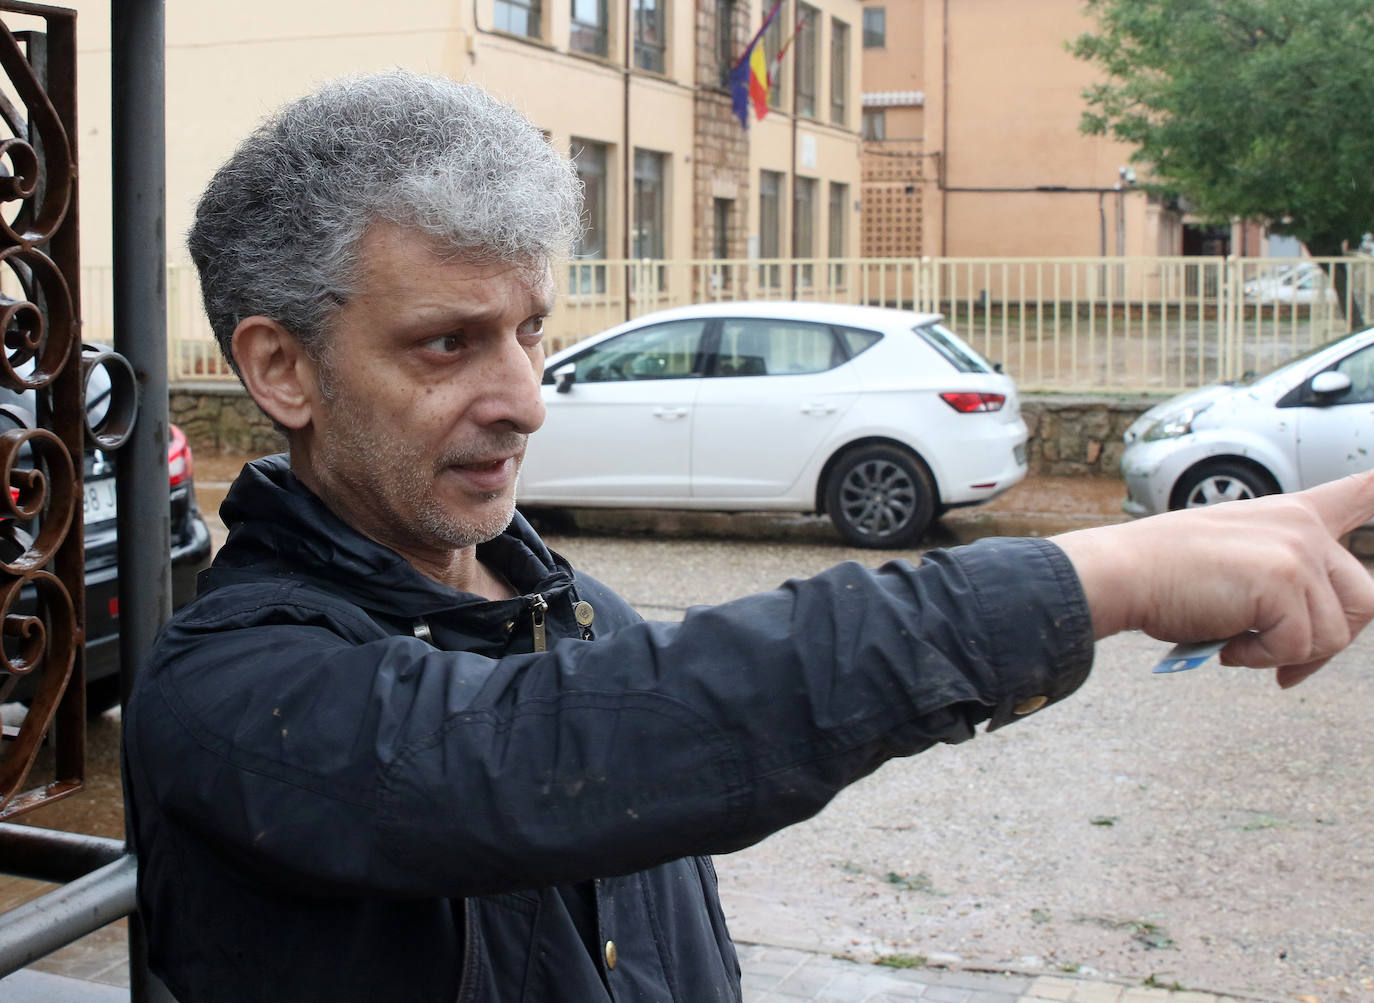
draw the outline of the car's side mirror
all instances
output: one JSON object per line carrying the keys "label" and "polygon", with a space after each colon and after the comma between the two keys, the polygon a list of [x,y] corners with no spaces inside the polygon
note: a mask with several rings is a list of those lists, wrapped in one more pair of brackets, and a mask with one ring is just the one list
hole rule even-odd
{"label": "car's side mirror", "polygon": [[569,363],[554,371],[556,393],[564,394],[570,392],[575,381],[576,367],[575,363]]}
{"label": "car's side mirror", "polygon": [[1352,385],[1351,379],[1346,373],[1328,370],[1318,374],[1311,379],[1309,386],[1314,395],[1322,397],[1347,391]]}

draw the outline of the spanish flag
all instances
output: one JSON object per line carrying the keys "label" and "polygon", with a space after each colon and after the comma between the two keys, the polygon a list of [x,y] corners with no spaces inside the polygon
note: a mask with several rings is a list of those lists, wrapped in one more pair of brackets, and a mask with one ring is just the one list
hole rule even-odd
{"label": "spanish flag", "polygon": [[752,102],[758,120],[762,120],[767,113],[770,84],[769,68],[761,41],[763,35],[778,14],[783,0],[777,0],[763,21],[761,26],[733,68],[730,75],[733,109],[744,128],[748,128],[749,107]]}

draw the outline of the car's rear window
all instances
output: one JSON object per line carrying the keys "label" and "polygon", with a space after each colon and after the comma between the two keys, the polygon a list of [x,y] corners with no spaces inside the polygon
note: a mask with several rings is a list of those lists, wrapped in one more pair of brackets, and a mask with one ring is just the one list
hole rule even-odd
{"label": "car's rear window", "polygon": [[913,331],[924,340],[960,372],[988,372],[992,371],[987,362],[960,341],[952,331],[937,323],[930,323],[914,327]]}

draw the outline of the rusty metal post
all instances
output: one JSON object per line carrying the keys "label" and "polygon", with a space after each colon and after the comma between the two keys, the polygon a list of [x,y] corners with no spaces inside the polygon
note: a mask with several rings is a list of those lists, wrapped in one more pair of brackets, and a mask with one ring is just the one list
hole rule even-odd
{"label": "rusty metal post", "polygon": [[[131,438],[117,455],[117,496],[121,522],[118,543],[122,705],[126,703],[134,677],[171,609],[170,518],[168,487],[168,416],[165,283],[166,270],[165,195],[165,18],[163,0],[125,0],[111,5],[112,63],[112,150],[115,349],[131,362],[141,387],[140,413]],[[173,998],[147,967],[147,947],[137,912],[129,921],[131,992],[134,1003],[154,1003]]]}

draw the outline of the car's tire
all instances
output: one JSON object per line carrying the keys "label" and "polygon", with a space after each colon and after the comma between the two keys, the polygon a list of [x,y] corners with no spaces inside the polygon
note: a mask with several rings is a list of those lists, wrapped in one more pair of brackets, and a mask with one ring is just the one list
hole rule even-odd
{"label": "car's tire", "polygon": [[869,548],[903,548],[915,545],[931,524],[936,504],[933,481],[924,464],[910,453],[892,446],[871,445],[858,448],[841,456],[832,469],[827,481],[825,495],[827,513],[842,537],[852,545]]}
{"label": "car's tire", "polygon": [[1194,468],[1181,478],[1172,495],[1171,508],[1176,509],[1198,507],[1229,501],[1257,497],[1277,493],[1278,488],[1272,478],[1257,468],[1231,461],[1219,461]]}

